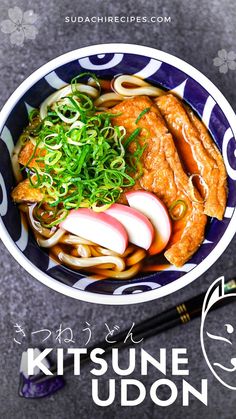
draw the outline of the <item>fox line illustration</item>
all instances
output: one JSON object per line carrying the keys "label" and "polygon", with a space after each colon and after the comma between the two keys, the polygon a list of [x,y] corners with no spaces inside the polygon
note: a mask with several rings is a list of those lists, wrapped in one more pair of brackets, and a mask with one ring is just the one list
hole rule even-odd
{"label": "fox line illustration", "polygon": [[[206,361],[215,378],[224,386],[232,390],[236,390],[236,293],[227,294],[225,291],[226,284],[225,286],[224,277],[220,277],[211,285],[207,292],[203,302],[200,335],[202,350]],[[224,308],[219,311],[211,310],[214,308],[220,307],[223,299],[228,299],[227,303],[230,302],[230,310],[231,316],[228,315],[228,303]]]}

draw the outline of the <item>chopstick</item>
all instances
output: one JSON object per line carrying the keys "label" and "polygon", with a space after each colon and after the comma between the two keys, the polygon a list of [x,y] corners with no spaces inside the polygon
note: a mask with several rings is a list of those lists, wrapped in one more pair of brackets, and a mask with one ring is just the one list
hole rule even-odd
{"label": "chopstick", "polygon": [[[205,293],[202,293],[180,304],[150,318],[149,318],[134,326],[132,332],[135,339],[137,341],[141,339],[143,340],[168,330],[179,325],[184,325],[195,318],[200,316],[205,295]],[[133,343],[130,340],[125,342],[124,341],[131,329],[127,329],[115,335],[114,334],[115,343],[109,343],[105,341],[100,342],[89,348],[86,354],[80,356],[81,365],[89,361],[90,359],[90,354],[92,350],[99,347],[105,351],[105,354],[109,353],[113,348],[124,348],[129,346]],[[233,279],[225,283],[224,291],[226,295],[236,291],[236,280]],[[41,373],[32,377],[31,381],[35,383],[41,383],[54,377],[51,374],[46,376]],[[68,371],[74,367],[74,356],[69,356],[64,361],[64,372]],[[53,364],[50,369],[50,371],[55,377],[57,370],[57,364]],[[217,308],[228,304],[230,299],[225,298],[217,306]]]}

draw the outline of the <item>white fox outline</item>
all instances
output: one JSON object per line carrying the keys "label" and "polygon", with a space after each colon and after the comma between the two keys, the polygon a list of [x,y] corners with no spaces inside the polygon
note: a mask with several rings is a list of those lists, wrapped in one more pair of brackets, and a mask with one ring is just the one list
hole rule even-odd
{"label": "white fox outline", "polygon": [[224,289],[225,281],[223,276],[214,281],[208,290],[205,296],[202,308],[201,324],[200,331],[200,337],[201,345],[204,357],[208,366],[215,377],[221,384],[228,388],[232,390],[236,390],[236,386],[232,386],[224,382],[218,375],[215,371],[210,362],[208,358],[207,354],[205,350],[204,339],[204,325],[206,317],[211,307],[217,302],[223,299],[228,298],[236,297],[236,293],[225,294]]}

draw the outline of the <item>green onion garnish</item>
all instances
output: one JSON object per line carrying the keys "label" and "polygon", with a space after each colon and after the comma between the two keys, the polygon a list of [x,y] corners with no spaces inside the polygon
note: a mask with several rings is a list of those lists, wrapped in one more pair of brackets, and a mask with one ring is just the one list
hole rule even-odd
{"label": "green onion garnish", "polygon": [[175,201],[174,201],[169,208],[169,213],[171,218],[175,221],[182,219],[186,213],[188,208],[186,202],[183,200],[179,199]]}
{"label": "green onion garnish", "polygon": [[[126,131],[123,126],[113,126],[111,120],[115,115],[108,112],[97,113],[93,100],[87,94],[76,91],[76,85],[81,77],[91,77],[97,83],[96,76],[90,73],[84,73],[72,79],[72,93],[65,97],[58,100],[48,107],[46,117],[40,121],[38,112],[32,115],[31,124],[33,128],[32,136],[26,129],[22,136],[28,135],[28,139],[34,144],[34,150],[25,167],[32,188],[40,188],[44,195],[43,204],[47,204],[48,214],[53,212],[54,220],[44,214],[41,221],[44,226],[51,227],[56,225],[65,218],[69,210],[81,207],[88,207],[97,210],[107,207],[118,200],[123,190],[135,185],[135,179],[141,175],[142,171],[141,159],[145,146],[140,145],[137,138],[142,128],[135,129],[133,133],[125,139]],[[129,152],[128,147],[133,141],[135,145],[134,153]],[[36,163],[31,168],[33,158]]]}
{"label": "green onion garnish", "polygon": [[72,92],[74,88],[75,91],[76,89],[75,85],[82,80],[79,79],[87,78],[87,79],[89,78],[93,80],[94,80],[95,83],[99,90],[100,92],[101,90],[101,86],[99,80],[95,74],[90,72],[83,72],[78,75],[71,80]]}
{"label": "green onion garnish", "polygon": [[144,115],[148,112],[149,112],[150,108],[149,106],[148,108],[146,108],[140,113],[135,122],[137,124]]}
{"label": "green onion garnish", "polygon": [[133,132],[124,142],[124,144],[123,144],[125,149],[127,149],[131,142],[133,142],[136,137],[138,137],[139,133],[140,135],[141,129],[142,128],[136,128]]}

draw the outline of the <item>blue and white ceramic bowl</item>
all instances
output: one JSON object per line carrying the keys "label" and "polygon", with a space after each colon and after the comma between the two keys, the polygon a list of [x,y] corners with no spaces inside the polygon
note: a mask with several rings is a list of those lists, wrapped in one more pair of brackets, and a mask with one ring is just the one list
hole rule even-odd
{"label": "blue and white ceramic bowl", "polygon": [[[231,240],[236,230],[236,117],[228,102],[216,87],[201,73],[185,62],[169,54],[143,46],[120,44],[109,44],[86,47],[67,53],[51,61],[36,71],[19,86],[6,103],[0,114],[0,236],[10,252],[21,265],[33,276],[46,285],[66,295],[85,301],[106,304],[129,304],[143,302],[164,296],[177,290],[193,281],[206,271],[224,251]],[[22,223],[18,209],[11,201],[10,193],[14,183],[10,155],[17,140],[23,129],[28,123],[28,114],[31,109],[39,106],[44,99],[57,89],[61,87],[79,73],[88,70],[101,77],[109,78],[122,73],[137,75],[153,83],[175,91],[195,110],[209,129],[216,143],[222,152],[228,174],[228,186],[229,190],[227,206],[223,221],[210,220],[204,242],[195,255],[181,268],[172,267],[164,271],[140,276],[131,280],[120,281],[107,279],[102,281],[96,281],[88,278],[83,274],[55,264],[49,257],[46,251],[38,247],[30,231],[26,231]]]}

